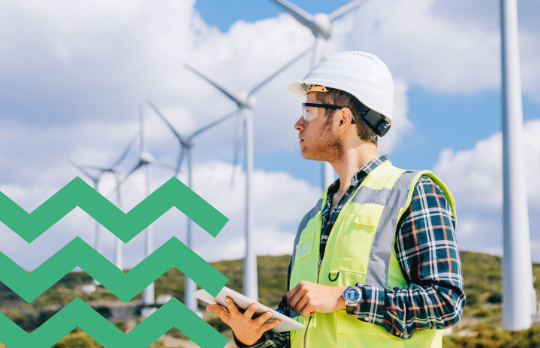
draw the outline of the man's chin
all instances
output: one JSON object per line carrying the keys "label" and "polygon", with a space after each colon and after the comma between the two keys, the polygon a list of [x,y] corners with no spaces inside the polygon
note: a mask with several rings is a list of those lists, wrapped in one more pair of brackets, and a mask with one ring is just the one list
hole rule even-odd
{"label": "man's chin", "polygon": [[311,159],[309,155],[309,151],[306,150],[305,147],[301,147],[301,154],[304,159],[309,159],[307,160]]}
{"label": "man's chin", "polygon": [[301,149],[301,154],[304,159],[309,160],[320,161],[324,161],[324,160],[316,156],[308,151],[304,148]]}

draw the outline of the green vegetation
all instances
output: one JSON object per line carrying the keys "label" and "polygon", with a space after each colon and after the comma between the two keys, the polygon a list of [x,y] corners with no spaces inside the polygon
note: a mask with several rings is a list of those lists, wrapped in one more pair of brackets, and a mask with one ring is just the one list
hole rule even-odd
{"label": "green vegetation", "polygon": [[540,347],[540,326],[534,326],[529,330],[509,332],[511,331],[494,330],[486,325],[478,325],[475,329],[478,335],[474,337],[461,337],[454,335],[444,337],[444,347],[447,348],[528,348],[535,348]]}
{"label": "green vegetation", "polygon": [[[501,280],[501,257],[471,252],[461,252],[467,298],[467,302],[462,319],[454,328],[453,334],[444,338],[444,347],[449,348],[469,348],[498,347],[503,348],[526,347],[540,347],[540,326],[535,326],[529,330],[514,332],[503,331],[501,327],[502,305]],[[33,331],[78,295],[84,302],[120,301],[106,289],[99,287],[95,292],[88,294],[83,291],[80,286],[91,283],[91,279],[85,272],[71,272],[29,305],[6,286],[0,283],[0,310],[27,332]],[[261,302],[275,308],[286,291],[286,274],[290,256],[258,256],[259,296]],[[172,268],[155,282],[155,295],[169,294],[182,301],[184,294],[184,275],[175,268]],[[212,265],[229,279],[227,286],[241,293],[242,287],[242,260],[214,262]],[[92,348],[101,346],[78,328],[56,344],[54,348],[75,347],[85,347]],[[231,333],[227,325],[212,313],[205,313],[205,319],[216,329],[231,338]],[[125,333],[139,321],[133,323],[119,322],[113,323]],[[166,335],[175,338],[186,338],[181,332],[173,328]],[[533,268],[534,276],[540,280],[540,264],[535,264]],[[540,281],[536,281],[534,285],[540,300]],[[161,342],[155,342],[152,347],[167,347]],[[200,308],[204,311],[205,305],[200,302]],[[136,296],[135,300],[141,299],[142,293]]]}

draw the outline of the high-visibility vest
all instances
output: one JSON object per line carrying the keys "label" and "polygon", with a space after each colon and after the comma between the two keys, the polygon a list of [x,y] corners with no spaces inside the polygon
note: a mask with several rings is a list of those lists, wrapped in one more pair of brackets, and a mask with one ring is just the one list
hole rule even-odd
{"label": "high-visibility vest", "polygon": [[[340,212],[327,241],[323,261],[319,263],[320,236],[322,221],[321,211],[327,196],[327,191],[322,195],[314,208],[304,215],[299,227],[292,257],[293,266],[290,278],[290,290],[302,280],[329,286],[354,286],[357,282],[379,287],[401,288],[408,285],[403,275],[394,250],[397,225],[402,215],[410,205],[416,183],[423,174],[433,179],[443,191],[455,214],[454,198],[442,181],[429,171],[408,171],[396,168],[386,160],[365,177],[362,183],[351,196]],[[306,329],[290,331],[291,348],[325,347],[356,348],[388,347],[413,348],[433,348],[442,347],[442,330],[426,329],[415,332],[410,339],[401,339],[387,332],[383,327],[370,323],[373,318],[366,317],[358,319],[355,315],[348,315],[344,309],[330,313],[315,313],[309,317],[297,316],[296,320],[307,325]]]}

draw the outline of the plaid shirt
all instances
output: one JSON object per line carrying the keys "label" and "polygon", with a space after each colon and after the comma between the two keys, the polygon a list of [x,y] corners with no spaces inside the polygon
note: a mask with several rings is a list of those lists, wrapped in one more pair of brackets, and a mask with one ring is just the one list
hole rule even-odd
{"label": "plaid shirt", "polygon": [[[464,286],[460,260],[455,235],[455,221],[453,212],[441,189],[431,178],[422,175],[415,187],[411,204],[402,217],[394,248],[404,276],[409,285],[402,288],[384,288],[359,283],[355,284],[361,289],[362,297],[355,311],[357,319],[383,327],[390,334],[405,339],[411,338],[414,332],[429,328],[444,329],[457,323],[461,317],[465,303]],[[367,164],[353,176],[350,187],[330,214],[330,208],[333,196],[339,188],[339,179],[329,187],[327,200],[322,212],[323,221],[321,233],[321,260],[323,256],[327,239],[342,208],[367,175],[379,165],[389,159],[384,155]],[[255,347],[290,347],[289,332],[277,333],[265,332]],[[276,310],[291,317],[292,312],[284,295]],[[289,263],[287,279],[288,288],[293,264]],[[235,339],[236,344],[240,347],[245,347],[239,342]]]}

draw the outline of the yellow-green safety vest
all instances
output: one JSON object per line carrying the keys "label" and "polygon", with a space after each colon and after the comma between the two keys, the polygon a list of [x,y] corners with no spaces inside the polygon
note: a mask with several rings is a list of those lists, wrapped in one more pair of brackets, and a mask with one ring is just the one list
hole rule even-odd
{"label": "yellow-green safety vest", "polygon": [[[329,286],[354,286],[357,282],[379,287],[402,287],[407,285],[394,250],[394,245],[398,222],[410,204],[416,183],[423,174],[433,179],[443,191],[455,215],[454,198],[444,183],[429,171],[408,171],[394,167],[389,161],[385,161],[366,176],[361,184],[343,207],[333,227],[328,239],[323,260],[319,262],[320,237],[322,221],[321,211],[327,195],[325,190],[314,208],[304,215],[299,227],[292,256],[293,267],[290,278],[290,290],[302,280]],[[355,315],[347,315],[345,309],[330,313],[315,313],[309,317],[297,316],[296,320],[305,324],[307,328],[290,332],[292,348],[324,347],[357,348],[387,347],[414,348],[435,348],[442,347],[442,330],[428,329],[415,332],[410,339],[401,339],[387,332],[383,327],[373,324],[374,318],[366,317],[358,319]],[[413,317],[406,320],[418,320]]]}

